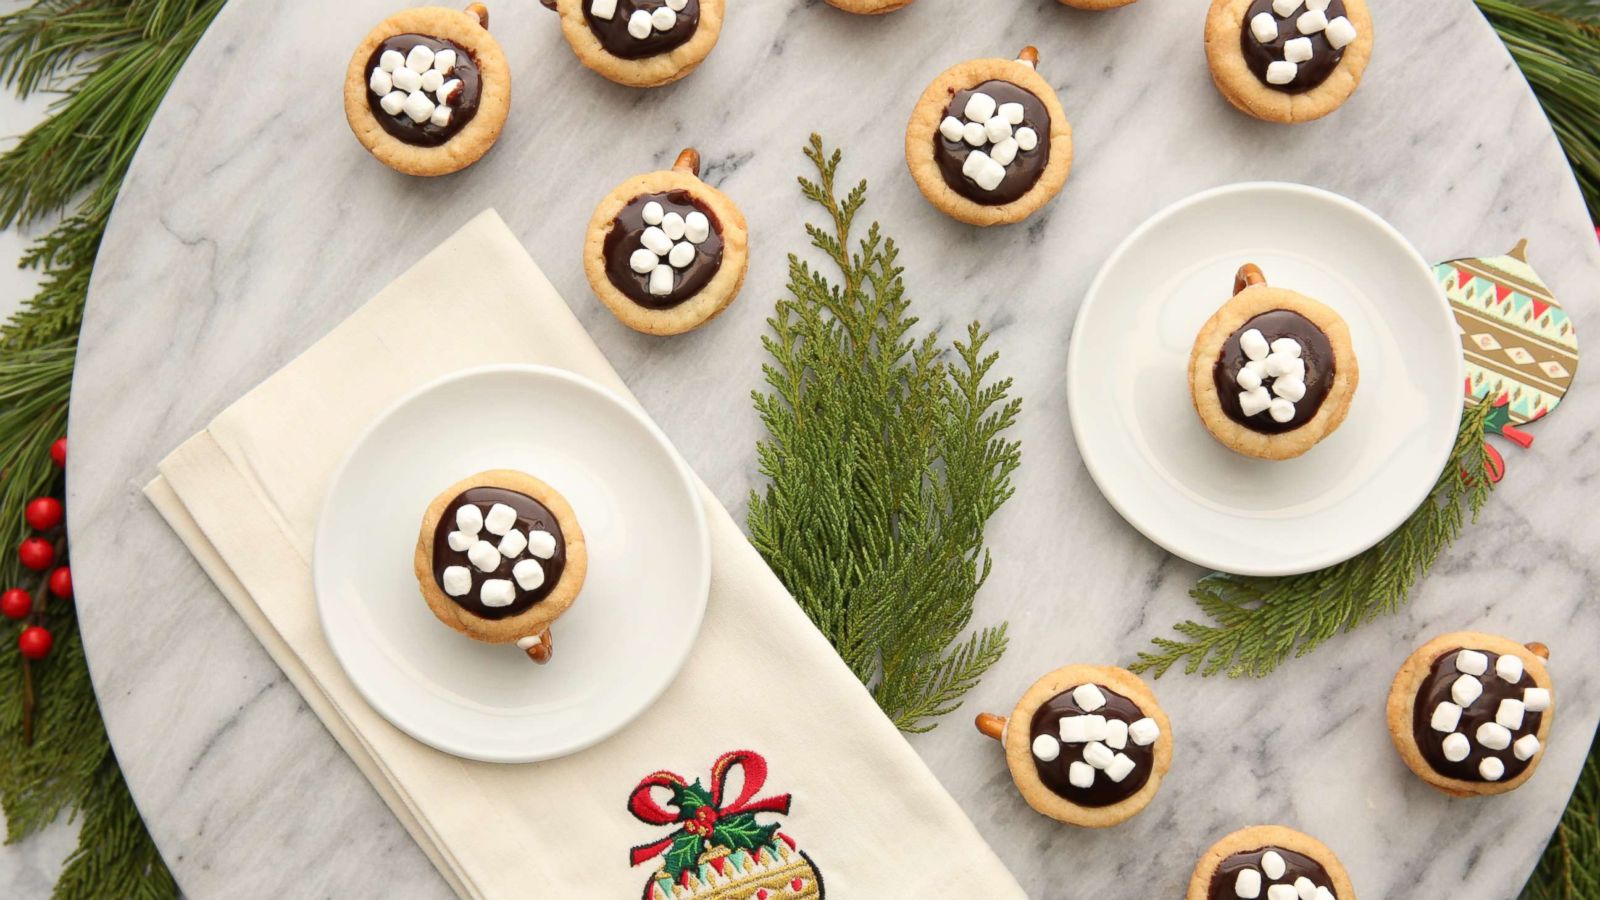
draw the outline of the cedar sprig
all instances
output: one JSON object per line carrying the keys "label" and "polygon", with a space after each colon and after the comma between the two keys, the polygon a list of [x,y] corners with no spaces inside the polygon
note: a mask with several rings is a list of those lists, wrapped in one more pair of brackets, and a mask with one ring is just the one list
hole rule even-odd
{"label": "cedar sprig", "polygon": [[1020,400],[1009,397],[1012,380],[990,378],[998,355],[984,352],[987,336],[976,322],[947,350],[935,332],[911,336],[918,321],[910,312],[896,246],[874,222],[852,249],[852,228],[867,195],[864,180],[839,197],[835,177],[842,157],[814,135],[805,153],[817,171],[816,179],[800,178],[802,194],[826,211],[826,224],[805,226],[811,243],[838,273],[831,275],[792,254],[789,258],[789,297],[779,300],[763,344],[771,359],[762,368],[770,393],[752,393],[768,435],[757,447],[759,469],[768,481],[764,491],[752,492],[748,523],[754,545],[899,729],[929,731],[1002,655],[1006,645],[1004,623],[969,632],[975,599],[993,564],[983,541],[983,526],[1012,494],[1011,476],[1020,462],[1020,445],[1005,436],[1020,412]]}

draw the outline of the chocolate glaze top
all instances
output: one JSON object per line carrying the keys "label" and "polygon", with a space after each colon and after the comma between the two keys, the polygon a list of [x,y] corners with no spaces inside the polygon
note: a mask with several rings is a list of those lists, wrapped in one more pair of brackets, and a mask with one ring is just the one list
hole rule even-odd
{"label": "chocolate glaze top", "polygon": [[[1307,11],[1305,5],[1299,6],[1290,17],[1278,17],[1273,9],[1273,0],[1254,0],[1245,14],[1241,31],[1241,49],[1248,67],[1263,84],[1277,91],[1292,94],[1305,93],[1322,84],[1336,70],[1344,55],[1344,49],[1335,49],[1329,41],[1325,29],[1306,36],[1300,33],[1297,24],[1299,17]],[[1271,84],[1265,80],[1270,63],[1285,60],[1284,46],[1288,41],[1302,36],[1310,38],[1313,52],[1312,58],[1297,65],[1296,78],[1285,84]],[[1278,26],[1277,39],[1264,44],[1256,40],[1249,23],[1260,13],[1272,15]],[[1329,21],[1346,15],[1344,0],[1332,0],[1324,14]]]}
{"label": "chocolate glaze top", "polygon": [[1013,126],[1014,131],[1023,127],[1031,128],[1038,136],[1037,146],[1031,151],[1020,151],[1006,169],[1006,175],[994,191],[985,191],[962,171],[967,158],[974,150],[991,151],[992,143],[976,148],[964,141],[950,141],[936,127],[933,135],[934,157],[947,184],[961,196],[982,205],[1002,205],[1019,199],[1034,187],[1049,163],[1051,118],[1043,102],[1031,92],[1009,81],[989,80],[962,91],[954,91],[941,118],[952,117],[965,122],[965,109],[973,94],[982,92],[994,98],[997,104],[1020,103],[1024,111],[1023,121]]}
{"label": "chocolate glaze top", "polygon": [[[1034,756],[1033,760],[1040,780],[1053,792],[1078,806],[1099,808],[1112,805],[1137,793],[1147,782],[1153,767],[1155,744],[1140,747],[1130,738],[1119,752],[1127,755],[1136,766],[1120,783],[1112,781],[1103,770],[1095,770],[1093,784],[1087,788],[1075,787],[1069,780],[1070,766],[1075,762],[1084,762],[1083,752],[1087,743],[1061,743],[1059,757],[1047,763]],[[1044,702],[1035,713],[1030,724],[1030,744],[1040,733],[1060,737],[1059,724],[1063,719],[1088,714],[1074,699],[1071,688]],[[1117,719],[1130,724],[1146,717],[1145,713],[1130,699],[1102,685],[1096,685],[1105,697],[1105,705],[1092,712],[1109,720]]]}
{"label": "chocolate glaze top", "polygon": [[[1501,699],[1522,699],[1524,690],[1538,685],[1526,670],[1514,685],[1497,675],[1496,666],[1499,654],[1479,649],[1489,660],[1484,675],[1476,676],[1483,687],[1483,693],[1471,704],[1463,708],[1455,732],[1463,734],[1468,740],[1470,750],[1466,758],[1458,762],[1451,762],[1445,757],[1442,745],[1448,734],[1431,729],[1431,717],[1439,702],[1452,701],[1452,686],[1463,673],[1456,665],[1458,649],[1441,655],[1434,663],[1419,689],[1414,710],[1413,735],[1421,755],[1436,772],[1447,777],[1473,782],[1486,782],[1479,770],[1480,761],[1488,757],[1500,758],[1505,772],[1498,781],[1510,780],[1524,772],[1538,755],[1520,761],[1511,747],[1501,750],[1490,750],[1479,743],[1476,736],[1478,728],[1485,723],[1494,722]],[[1520,728],[1512,729],[1512,742],[1525,735],[1538,733],[1544,712],[1526,711]]]}
{"label": "chocolate glaze top", "polygon": [[1262,872],[1259,896],[1266,899],[1269,886],[1276,884],[1293,885],[1298,878],[1306,877],[1317,887],[1325,887],[1332,893],[1335,889],[1330,876],[1321,864],[1304,854],[1278,847],[1264,847],[1253,850],[1234,853],[1220,862],[1209,885],[1208,900],[1237,900],[1236,884],[1239,873],[1247,869],[1262,871],[1261,859],[1269,851],[1275,851],[1285,861],[1285,870],[1282,876],[1271,880]]}
{"label": "chocolate glaze top", "polygon": [[[686,189],[644,194],[632,198],[618,214],[602,246],[608,281],[633,302],[650,309],[668,309],[683,303],[704,289],[720,268],[723,252],[721,225],[712,210],[698,201]],[[694,258],[687,267],[674,269],[674,288],[666,295],[652,295],[648,289],[650,275],[635,272],[631,266],[631,257],[641,246],[641,237],[649,225],[644,221],[643,212],[646,205],[653,201],[661,204],[665,213],[684,216],[697,211],[703,213],[710,222],[710,232],[706,240],[696,245]]]}
{"label": "chocolate glaze top", "polygon": [[[381,97],[368,88],[366,92],[370,110],[382,128],[398,140],[416,146],[430,147],[442,145],[462,130],[478,111],[482,88],[480,72],[475,58],[470,50],[446,39],[404,32],[385,39],[375,48],[364,69],[364,75],[369,78],[386,50],[395,50],[405,57],[413,46],[425,45],[436,54],[442,49],[451,49],[457,54],[454,68],[445,80],[458,79],[461,83],[459,90],[453,93],[448,104],[452,111],[448,124],[442,127],[434,125],[430,121],[416,122],[403,112],[393,116],[381,108]],[[436,95],[429,93],[430,100],[436,100]]]}
{"label": "chocolate glaze top", "polygon": [[[1310,320],[1293,310],[1279,309],[1259,314],[1246,321],[1227,338],[1213,368],[1213,377],[1222,411],[1231,420],[1251,430],[1265,434],[1280,434],[1295,430],[1314,418],[1330,391],[1335,375],[1335,356],[1327,336]],[[1305,369],[1305,395],[1295,403],[1295,415],[1288,421],[1280,424],[1264,410],[1252,416],[1245,416],[1239,401],[1240,388],[1235,378],[1248,359],[1240,345],[1241,336],[1250,329],[1260,330],[1269,344],[1280,337],[1288,337],[1300,342]],[[1263,383],[1270,389],[1273,379],[1267,378]]]}
{"label": "chocolate glaze top", "polygon": [[606,51],[616,57],[633,60],[642,59],[670,52],[685,43],[694,35],[699,23],[699,0],[688,0],[682,10],[676,11],[676,23],[666,31],[652,29],[649,35],[642,39],[635,38],[628,30],[629,18],[638,10],[653,14],[657,9],[666,7],[664,0],[617,0],[615,11],[610,19],[601,19],[592,13],[593,0],[582,0],[583,13],[589,28]]}
{"label": "chocolate glaze top", "polygon": [[[456,604],[474,615],[491,620],[503,619],[525,611],[548,596],[563,575],[566,559],[566,548],[563,533],[554,515],[542,504],[527,495],[500,487],[480,486],[467,489],[447,505],[436,529],[433,544],[432,569],[435,582],[443,593],[443,571],[450,566],[465,566],[472,576],[471,588],[465,595],[449,598]],[[450,549],[448,535],[456,529],[456,513],[463,505],[474,504],[485,516],[495,503],[508,505],[518,513],[514,527],[525,535],[530,531],[545,531],[554,536],[556,547],[550,559],[538,559],[526,550],[515,558],[500,557],[498,568],[485,574],[470,562],[466,552]],[[515,598],[511,604],[501,607],[486,606],[481,602],[480,591],[485,581],[490,579],[509,579],[515,588]],[[544,570],[546,580],[537,588],[528,592],[517,584],[511,573],[515,563],[535,558]],[[483,529],[479,538],[498,545],[500,538]]]}

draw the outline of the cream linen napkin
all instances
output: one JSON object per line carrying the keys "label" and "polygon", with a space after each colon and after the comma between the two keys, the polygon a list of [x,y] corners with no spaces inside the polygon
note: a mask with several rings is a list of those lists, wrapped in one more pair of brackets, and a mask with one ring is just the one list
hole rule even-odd
{"label": "cream linen napkin", "polygon": [[[629,849],[665,838],[675,826],[648,826],[629,813],[628,798],[643,777],[665,769],[709,784],[712,762],[728,751],[751,750],[766,758],[768,779],[755,798],[792,794],[787,815],[757,814],[797,841],[834,897],[1021,896],[1020,889],[959,808],[812,626],[715,498],[700,484],[713,550],[713,575],[707,616],[688,664],[656,705],[613,738],[575,755],[537,764],[503,765],[460,760],[412,740],[367,706],[332,656],[318,621],[309,567],[315,524],[332,470],[370,420],[409,390],[454,370],[489,363],[541,363],[570,370],[633,398],[555,290],[495,213],[478,216],[294,361],[239,400],[165,459],[145,492],[457,893],[469,897],[639,897],[660,857],[630,866]],[[737,804],[732,787],[722,806]]]}

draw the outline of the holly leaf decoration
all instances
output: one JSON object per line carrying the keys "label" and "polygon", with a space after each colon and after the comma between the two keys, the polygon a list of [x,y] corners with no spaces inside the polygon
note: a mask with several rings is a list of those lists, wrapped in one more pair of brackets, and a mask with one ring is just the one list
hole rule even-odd
{"label": "holly leaf decoration", "polygon": [[778,827],[777,823],[764,825],[757,823],[754,813],[746,812],[719,819],[714,826],[711,837],[711,843],[733,850],[745,849],[750,850],[770,843]]}
{"label": "holly leaf decoration", "polygon": [[680,831],[674,837],[671,845],[664,855],[664,870],[675,882],[685,869],[697,866],[704,843],[702,838],[687,831]]}
{"label": "holly leaf decoration", "polygon": [[701,784],[698,778],[691,784],[674,786],[671,803],[680,809],[680,822],[693,818],[695,811],[703,807],[712,805],[713,799],[710,793]]}
{"label": "holly leaf decoration", "polygon": [[1510,424],[1511,417],[1508,399],[1503,396],[1493,402],[1486,418],[1484,426],[1485,433],[1496,434],[1502,433],[1504,428]]}

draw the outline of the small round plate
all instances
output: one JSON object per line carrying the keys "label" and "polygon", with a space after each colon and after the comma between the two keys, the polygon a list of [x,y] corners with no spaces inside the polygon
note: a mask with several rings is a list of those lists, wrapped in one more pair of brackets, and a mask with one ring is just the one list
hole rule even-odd
{"label": "small round plate", "polygon": [[[377,418],[332,476],[314,543],[313,576],[324,633],[336,657],[364,698],[391,723],[418,740],[450,754],[490,762],[529,762],[571,754],[610,736],[647,709],[676,677],[699,631],[710,589],[710,547],[703,509],[692,476],[664,435],[640,411],[595,384],[568,372],[539,366],[496,366],[462,371],[424,386]],[[574,605],[552,627],[555,650],[551,663],[539,667],[514,646],[475,642],[438,621],[424,602],[413,574],[413,553],[423,512],[437,493],[459,479],[491,467],[519,469],[544,479],[569,500],[588,540],[588,577]]]}
{"label": "small round plate", "polygon": [[[1363,551],[1397,528],[1426,497],[1450,455],[1459,424],[1463,388],[1462,357],[1453,317],[1423,258],[1393,227],[1354,201],[1313,187],[1275,183],[1244,183],[1201,192],[1161,211],[1134,231],[1109,257],[1089,289],[1076,320],[1068,360],[1068,401],[1075,439],[1087,469],[1113,508],[1151,540],[1180,557],[1216,570],[1245,575],[1293,575],[1336,564]],[[1334,307],[1348,323],[1361,377],[1346,423],[1304,456],[1277,463],[1235,454],[1209,436],[1193,407],[1187,384],[1187,362],[1198,329],[1230,297],[1235,270],[1248,261],[1261,266],[1270,284],[1298,291]]]}

